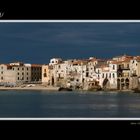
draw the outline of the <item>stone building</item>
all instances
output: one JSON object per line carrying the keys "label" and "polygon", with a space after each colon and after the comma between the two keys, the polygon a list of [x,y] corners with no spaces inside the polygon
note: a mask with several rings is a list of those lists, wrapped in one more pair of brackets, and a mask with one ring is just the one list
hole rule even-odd
{"label": "stone building", "polygon": [[130,59],[130,88],[132,89],[136,89],[136,88],[140,89],[140,56],[138,56],[134,57],[131,61]]}
{"label": "stone building", "polygon": [[11,83],[15,83],[16,81],[16,72],[12,70],[12,67],[8,64],[0,64],[0,82],[3,83],[9,83],[7,82]]}
{"label": "stone building", "polygon": [[25,64],[21,62],[17,62],[15,63],[10,63],[10,65],[12,69],[15,73],[15,75],[16,77],[15,76],[16,82],[17,83],[27,83],[31,82],[31,64]]}
{"label": "stone building", "polygon": [[97,67],[96,71],[97,75],[97,78],[99,82],[99,84],[102,88],[107,89],[117,89],[117,65],[115,64],[103,64],[105,65],[101,65]]}
{"label": "stone building", "polygon": [[138,57],[134,57],[134,58],[130,60],[130,66],[131,72],[131,76],[140,76],[140,56],[136,56]]}
{"label": "stone building", "polygon": [[14,62],[16,63],[5,64],[1,64],[0,67],[0,82],[5,82],[21,84],[23,83],[27,83],[31,81],[31,64],[26,64],[19,62]]}
{"label": "stone building", "polygon": [[31,82],[38,82],[36,83],[41,82],[42,82],[42,65],[36,64],[31,64]]}
{"label": "stone building", "polygon": [[130,89],[130,62],[131,58],[127,58],[121,61],[118,61],[116,62],[117,66],[117,89],[122,90]]}
{"label": "stone building", "polygon": [[51,69],[49,65],[42,65],[42,84],[48,86],[46,85],[51,85]]}

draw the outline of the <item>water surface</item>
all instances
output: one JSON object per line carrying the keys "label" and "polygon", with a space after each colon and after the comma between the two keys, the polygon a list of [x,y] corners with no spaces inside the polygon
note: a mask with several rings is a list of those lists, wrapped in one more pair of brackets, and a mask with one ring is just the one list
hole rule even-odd
{"label": "water surface", "polygon": [[103,92],[95,92],[97,93],[89,92],[68,92],[48,91],[0,91],[0,117],[3,118],[19,118],[23,117],[32,118],[63,118],[61,117],[68,118],[66,117],[75,118],[98,118],[102,117],[106,118],[110,117],[114,118],[125,117],[125,118],[129,117],[133,118],[136,117],[140,118],[140,94],[136,93],[125,93],[109,92],[111,93]]}

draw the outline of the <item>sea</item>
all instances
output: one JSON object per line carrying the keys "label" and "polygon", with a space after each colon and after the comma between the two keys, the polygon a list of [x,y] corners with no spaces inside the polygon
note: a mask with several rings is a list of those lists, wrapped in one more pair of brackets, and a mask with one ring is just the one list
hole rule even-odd
{"label": "sea", "polygon": [[0,118],[140,118],[140,93],[122,92],[105,92],[101,91],[97,92],[79,91],[47,91],[43,90],[37,91],[22,91],[2,90],[4,91],[0,91]]}

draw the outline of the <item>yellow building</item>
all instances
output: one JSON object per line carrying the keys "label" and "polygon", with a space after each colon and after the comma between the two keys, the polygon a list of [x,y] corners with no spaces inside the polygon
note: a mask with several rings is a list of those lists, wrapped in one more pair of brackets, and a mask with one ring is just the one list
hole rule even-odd
{"label": "yellow building", "polygon": [[50,85],[51,79],[50,80],[51,76],[51,70],[48,68],[51,66],[47,65],[42,65],[42,84],[45,85]]}

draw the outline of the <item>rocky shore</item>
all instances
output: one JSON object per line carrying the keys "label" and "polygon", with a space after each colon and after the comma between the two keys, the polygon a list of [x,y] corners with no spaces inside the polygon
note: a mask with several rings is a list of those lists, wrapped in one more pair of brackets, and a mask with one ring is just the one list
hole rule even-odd
{"label": "rocky shore", "polygon": [[[60,87],[47,86],[37,85],[33,86],[21,85],[23,86],[14,87],[10,87],[0,86],[0,91],[3,90],[47,90],[50,91],[48,90],[53,91],[61,91],[60,88]],[[99,88],[92,88],[94,89],[90,89],[86,91],[96,92],[101,91],[109,92],[113,91],[118,92],[125,92],[123,93],[127,92],[131,92],[140,93],[140,90],[108,90],[110,89],[106,90]],[[65,90],[61,90],[64,91],[73,91],[71,90],[63,89]]]}

